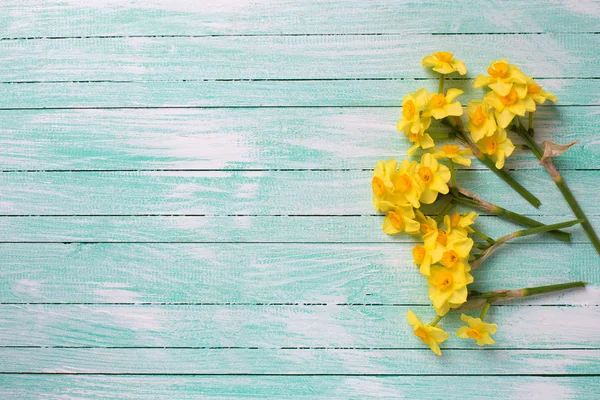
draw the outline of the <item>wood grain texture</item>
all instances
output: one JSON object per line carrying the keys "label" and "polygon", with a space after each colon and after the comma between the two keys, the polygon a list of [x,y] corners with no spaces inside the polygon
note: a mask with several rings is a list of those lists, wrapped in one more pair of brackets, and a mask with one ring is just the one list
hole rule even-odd
{"label": "wood grain texture", "polygon": [[[426,322],[436,316],[431,306],[363,306],[307,305],[272,306],[222,305],[153,305],[143,306],[117,305],[1,305],[0,310],[0,347],[104,347],[217,348],[312,348],[423,349],[423,343],[413,335],[413,329],[406,321],[406,312],[411,309]],[[545,307],[493,306],[488,321],[498,324],[498,330],[494,337],[500,349],[600,349],[600,337],[594,334],[600,311],[598,306],[572,307]],[[456,349],[477,349],[475,342],[452,337],[440,347]],[[440,324],[452,334],[461,326],[460,313],[451,313]],[[477,310],[465,314],[477,315]]]}
{"label": "wood grain texture", "polygon": [[[455,53],[458,57],[466,61],[471,74],[484,73],[492,60],[505,57],[522,68],[528,75],[547,78],[574,77],[583,78],[598,77],[600,62],[590,50],[600,47],[600,36],[593,34],[548,34],[530,35],[466,35],[459,38],[445,35],[399,35],[289,36],[250,36],[172,37],[126,37],[52,40],[18,40],[0,41],[2,82],[31,81],[145,80],[284,79],[399,78],[432,77],[435,73],[423,69],[420,64],[423,55],[442,49]],[[536,49],[536,57],[531,57],[530,51],[522,49]]]}
{"label": "wood grain texture", "polygon": [[64,375],[49,374],[45,375],[0,375],[0,394],[6,398],[25,398],[40,397],[57,400],[67,398],[89,397],[92,393],[95,398],[114,398],[115,392],[128,399],[169,398],[186,398],[208,397],[217,399],[234,398],[270,398],[275,395],[282,398],[321,399],[374,398],[437,398],[444,388],[452,387],[452,394],[457,398],[468,398],[475,392],[480,399],[496,399],[500,390],[509,398],[525,398],[539,400],[547,400],[547,393],[552,393],[552,399],[562,400],[585,397],[600,390],[600,382],[595,376],[564,376],[546,377],[524,376],[460,376],[442,377],[420,376],[262,376],[148,376]]}
{"label": "wood grain texture", "polygon": [[[0,111],[0,123],[3,128],[0,144],[4,150],[0,156],[2,170],[78,170],[204,169],[372,169],[378,159],[403,158],[411,144],[395,128],[400,115],[400,108],[331,108],[194,109],[104,110]],[[557,159],[559,169],[593,169],[600,165],[600,144],[595,129],[600,123],[600,107],[574,107],[541,107],[536,116],[536,135],[538,139],[566,143],[576,140],[581,142]],[[535,156],[518,148],[507,161],[507,168],[541,169]],[[476,159],[470,169],[486,169]],[[516,143],[520,143],[517,135],[511,134]],[[437,145],[449,142],[442,140]]]}
{"label": "wood grain texture", "polygon": [[[481,0],[472,0],[448,3],[442,7],[433,3],[392,2],[379,0],[366,3],[362,1],[313,1],[309,3],[299,0],[263,0],[250,2],[211,0],[203,2],[158,0],[150,2],[140,1],[112,0],[108,2],[91,0],[48,1],[40,0],[24,2],[16,0],[3,1],[4,12],[0,20],[3,26],[2,37],[17,37],[105,35],[230,35],[287,34],[410,33],[459,33],[480,32],[489,33],[542,32],[552,31],[583,32],[597,31],[600,11],[596,3],[564,0],[514,0],[498,3],[491,3]],[[448,14],[462,18],[448,18]]]}
{"label": "wood grain texture", "polygon": [[[388,236],[381,230],[383,215],[345,216],[160,216],[143,216],[42,216],[8,217],[0,219],[0,243],[197,243],[393,243],[404,244],[417,242],[417,237],[403,234]],[[476,226],[488,235],[496,238],[523,228],[520,226],[491,215],[480,215]],[[542,243],[561,245],[552,236],[544,234],[519,238],[516,242],[523,244]],[[572,243],[589,243],[588,239],[582,229],[569,229],[572,234]],[[561,223],[568,217],[560,216],[534,217],[545,223]],[[593,226],[600,225],[600,216],[591,216]],[[457,211],[466,212],[467,208],[457,207]]]}
{"label": "wood grain texture", "polygon": [[[368,184],[376,160],[403,156],[409,146],[395,130],[402,95],[423,86],[436,90],[435,75],[418,65],[424,53],[451,50],[468,63],[469,75],[451,83],[464,90],[463,103],[481,94],[469,87],[492,59],[507,57],[560,97],[558,106],[540,107],[536,122],[538,140],[581,141],[557,163],[597,229],[600,218],[595,196],[599,189],[600,141],[596,140],[600,104],[599,7],[594,1],[538,0],[431,2],[258,0],[254,1],[5,0],[0,15],[0,148],[0,398],[9,398],[409,398],[598,398],[600,283],[599,259],[578,226],[572,229],[574,244],[568,246],[543,235],[520,239],[498,251],[476,273],[475,289],[487,290],[586,280],[589,287],[493,307],[489,319],[499,324],[496,347],[483,349],[454,338],[444,344],[444,357],[438,359],[412,335],[404,317],[410,307],[425,319],[433,317],[423,280],[411,262],[412,237],[389,238],[380,231],[381,217],[373,213]],[[489,200],[549,223],[571,218],[572,214],[534,158],[517,150],[506,167],[545,203],[536,211],[475,162],[472,170],[459,172],[459,181]],[[515,230],[514,226],[483,215],[479,225],[493,237]],[[457,313],[444,322],[451,334],[459,324]]]}
{"label": "wood grain texture", "polygon": [[[431,78],[369,79],[270,80],[233,80],[229,81],[199,80],[192,81],[86,82],[33,83],[0,83],[0,109],[62,108],[175,107],[236,107],[400,107],[404,95],[423,87],[433,90],[437,89],[438,79]],[[559,98],[558,106],[580,105],[591,106],[600,106],[600,79],[572,78],[546,78],[537,80],[539,84]],[[457,99],[465,104],[470,100],[483,98],[483,89],[473,89],[473,78],[454,77],[448,79],[446,86],[463,90],[464,94]],[[281,110],[282,115],[289,110]]]}
{"label": "wood grain texture", "polygon": [[[303,215],[374,215],[370,185],[372,171],[120,171],[89,172],[85,171],[68,172],[33,172],[0,174],[0,184],[3,189],[0,199],[0,214],[5,215]],[[517,171],[511,174],[541,199],[543,205],[537,210],[517,196],[498,178],[489,171],[462,171],[457,178],[460,184],[488,200],[517,212],[529,215],[568,216],[571,212],[544,169]],[[595,207],[590,189],[596,187],[598,180],[598,171],[565,171],[563,176],[589,215],[598,215],[599,209]]]}
{"label": "wood grain texture", "polygon": [[[262,304],[300,304],[311,303],[346,304],[430,304],[425,284],[412,262],[411,245],[384,244],[175,244],[1,244],[0,248],[4,267],[0,272],[0,303],[180,303],[211,304],[215,303]],[[590,283],[586,289],[523,299],[519,304],[544,305],[600,305],[600,273],[596,255],[591,245],[573,245],[569,247],[561,243],[554,247],[548,244],[512,244],[499,251],[474,272],[476,281],[471,288],[482,290],[508,289],[581,280]]]}
{"label": "wood grain texture", "polygon": [[413,350],[301,349],[140,349],[68,349],[46,348],[24,349],[0,349],[0,370],[4,372],[126,374],[135,371],[139,374],[249,374],[302,375],[306,374],[363,375],[456,375],[481,375],[484,367],[486,375],[508,376],[517,375],[598,375],[600,371],[600,350],[507,350],[489,351],[473,349],[455,350],[446,350],[442,359],[432,355],[429,348],[421,348]]}

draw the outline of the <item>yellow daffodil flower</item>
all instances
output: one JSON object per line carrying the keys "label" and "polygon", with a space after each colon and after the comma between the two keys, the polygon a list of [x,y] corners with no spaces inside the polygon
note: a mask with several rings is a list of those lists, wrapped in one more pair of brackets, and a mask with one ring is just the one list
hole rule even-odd
{"label": "yellow daffodil flower", "polygon": [[[526,85],[515,85],[515,88],[510,90],[506,96],[501,96],[494,92],[488,92],[484,97],[484,102],[491,106],[495,109],[495,115],[497,123],[501,128],[506,128],[512,121],[515,115],[524,116],[526,111],[535,111],[535,102],[530,98],[526,98]],[[522,97],[519,96],[519,92],[523,92]]]}
{"label": "yellow daffodil flower", "polygon": [[460,338],[470,338],[475,340],[479,346],[490,345],[495,344],[495,342],[490,335],[495,334],[497,329],[497,325],[483,322],[480,318],[474,318],[464,314],[461,315],[461,320],[469,324],[469,326],[462,326],[457,331],[457,336]]}
{"label": "yellow daffodil flower", "polygon": [[438,344],[447,340],[449,336],[442,328],[428,324],[423,324],[412,311],[407,311],[407,318],[408,322],[413,328],[413,334],[421,339],[423,343],[429,346],[430,348],[436,355],[441,356],[441,351]]}
{"label": "yellow daffodil flower", "polygon": [[429,134],[425,132],[429,127],[431,122],[431,118],[427,118],[420,120],[422,121],[420,130],[416,133],[410,132],[405,130],[405,134],[413,145],[407,152],[407,156],[412,156],[419,148],[426,149],[434,147],[435,143]]}
{"label": "yellow daffodil flower", "polygon": [[487,71],[489,75],[481,75],[477,76],[474,82],[474,88],[480,88],[486,85],[500,96],[507,96],[513,87],[513,84],[525,84],[526,80],[525,76],[515,65],[509,64],[505,58],[504,59],[493,61],[489,66]]}
{"label": "yellow daffodil flower", "polygon": [[413,208],[409,203],[405,205],[397,205],[388,212],[384,220],[382,228],[385,233],[389,235],[397,234],[403,232],[410,234],[415,234],[420,232],[420,223],[414,220],[415,216]]}
{"label": "yellow daffodil flower", "polygon": [[472,152],[471,149],[462,149],[456,145],[446,144],[441,147],[441,149],[436,149],[436,152],[432,155],[437,159],[449,159],[458,164],[466,166],[470,166],[472,161],[464,156],[472,156]]}
{"label": "yellow daffodil flower", "polygon": [[426,216],[419,210],[415,210],[415,218],[421,225],[421,231],[423,235],[433,231],[437,232],[437,236],[436,241],[443,246],[445,246],[447,241],[447,233],[444,229],[439,229],[437,223],[432,217]]}
{"label": "yellow daffodil flower", "polygon": [[429,101],[427,106],[422,115],[425,117],[432,117],[438,120],[442,119],[448,116],[458,116],[462,115],[463,111],[461,103],[453,100],[464,92],[461,90],[452,88],[447,91],[446,95],[437,93],[429,94]]}
{"label": "yellow daffodil flower", "polygon": [[498,126],[496,132],[491,136],[486,136],[477,143],[478,148],[484,153],[490,156],[490,158],[494,161],[497,168],[502,169],[505,162],[505,158],[510,156],[514,152],[515,147],[511,140],[508,138],[505,130]]}
{"label": "yellow daffodil flower", "polygon": [[398,121],[397,126],[398,132],[406,131],[414,133],[418,133],[421,128],[421,123],[424,126],[429,126],[430,121],[427,121],[427,118],[422,118],[421,111],[428,105],[428,95],[425,88],[421,88],[413,94],[411,93],[404,97],[402,104],[402,118]]}
{"label": "yellow daffodil flower", "polygon": [[467,285],[474,280],[469,273],[458,269],[450,269],[443,266],[432,266],[430,269],[430,275],[428,276],[429,296],[433,303],[433,307],[438,315],[442,316],[446,314],[450,308],[455,308],[460,306],[466,301],[468,293]]}
{"label": "yellow daffodil flower", "polygon": [[527,97],[530,97],[535,103],[540,104],[544,104],[547,99],[553,102],[557,102],[558,101],[557,97],[553,94],[549,92],[544,91],[542,87],[538,85],[533,78],[527,76]]}
{"label": "yellow daffodil flower", "polygon": [[480,101],[470,101],[467,106],[467,114],[469,118],[467,128],[471,135],[474,141],[478,142],[482,137],[493,135],[496,130],[496,120],[488,104]]}
{"label": "yellow daffodil flower", "polygon": [[[472,239],[464,236],[459,236],[455,237],[451,236],[448,241],[441,258],[440,263],[448,269],[463,272],[466,277],[466,273],[470,272],[471,268],[468,262],[469,257],[474,243]],[[469,277],[471,275],[467,276],[467,282]]]}
{"label": "yellow daffodil flower", "polygon": [[424,245],[417,244],[413,249],[413,253],[414,263],[419,266],[420,273],[426,276],[430,276],[430,271],[431,265],[438,263],[443,256],[444,248],[438,241],[438,231],[436,230],[427,233],[423,235]]}
{"label": "yellow daffodil flower", "polygon": [[475,220],[478,216],[476,212],[472,211],[467,212],[461,216],[457,211],[452,216],[448,215],[444,216],[444,224],[447,229],[448,235],[451,239],[457,235],[464,236],[468,236],[468,234],[473,232],[473,229],[469,226],[474,224]]}
{"label": "yellow daffodil flower", "polygon": [[453,53],[447,52],[436,52],[431,55],[425,56],[422,60],[421,65],[427,67],[432,67],[433,71],[435,71],[441,74],[449,74],[455,72],[459,72],[460,75],[465,75],[467,71],[466,67],[463,61],[459,60],[454,57]]}
{"label": "yellow daffodil flower", "polygon": [[422,156],[421,161],[416,170],[415,180],[421,188],[422,192],[421,191],[420,201],[426,204],[431,204],[437,199],[438,193],[447,194],[449,190],[447,183],[450,179],[451,175],[450,170],[444,165],[438,163],[438,162],[432,154],[427,153]]}
{"label": "yellow daffodil flower", "polygon": [[374,170],[372,180],[373,204],[376,210],[386,212],[396,203],[406,203],[399,195],[394,193],[394,186],[392,182],[392,175],[396,170],[397,162],[394,158],[386,161],[378,161]]}
{"label": "yellow daffodil flower", "polygon": [[393,192],[396,199],[400,199],[395,203],[400,204],[410,203],[414,208],[420,208],[420,203],[419,199],[421,195],[421,189],[419,185],[416,181],[416,172],[418,165],[415,161],[411,161],[405,158],[401,163],[399,169],[392,174],[391,179],[393,186]]}

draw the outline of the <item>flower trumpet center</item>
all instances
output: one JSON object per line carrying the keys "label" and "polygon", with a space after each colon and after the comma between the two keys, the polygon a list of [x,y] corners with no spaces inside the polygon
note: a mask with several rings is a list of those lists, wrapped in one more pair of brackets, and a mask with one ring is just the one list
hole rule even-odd
{"label": "flower trumpet center", "polygon": [[447,233],[443,230],[439,229],[438,232],[437,242],[444,246],[447,244]]}
{"label": "flower trumpet center", "polygon": [[401,229],[403,226],[403,222],[402,218],[400,214],[394,211],[389,211],[388,213],[388,217],[392,225],[397,229]]}
{"label": "flower trumpet center", "polygon": [[458,263],[460,258],[458,254],[453,250],[448,251],[444,252],[441,261],[442,265],[443,265],[447,268],[454,268]]}
{"label": "flower trumpet center", "polygon": [[434,286],[438,289],[442,291],[446,290],[452,287],[453,281],[453,277],[451,272],[446,270],[441,270],[435,277],[433,281]]}
{"label": "flower trumpet center", "polygon": [[451,226],[454,227],[458,226],[459,225],[461,216],[460,215],[458,212],[455,212],[451,217]]}
{"label": "flower trumpet center", "polygon": [[482,335],[480,331],[474,328],[469,328],[466,333],[468,337],[469,337],[476,340],[480,340]]}
{"label": "flower trumpet center", "polygon": [[412,188],[412,185],[410,177],[406,174],[401,174],[403,175],[398,176],[394,183],[394,185],[395,189],[402,193],[406,192]]}
{"label": "flower trumpet center", "polygon": [[377,197],[381,197],[383,196],[385,192],[385,188],[384,183],[381,179],[377,177],[373,177],[372,182],[372,186],[373,194]]}
{"label": "flower trumpet center", "polygon": [[415,336],[419,337],[423,342],[424,344],[428,344],[429,340],[427,333],[423,327],[419,327],[413,332]]}
{"label": "flower trumpet center", "polygon": [[418,174],[421,179],[425,184],[430,184],[433,179],[433,173],[431,169],[429,167],[421,166],[418,171]]}
{"label": "flower trumpet center", "polygon": [[450,62],[453,57],[453,53],[447,52],[437,52],[433,54],[439,61],[444,62]]}
{"label": "flower trumpet center", "polygon": [[485,122],[486,118],[486,117],[481,106],[478,106],[475,112],[471,118],[472,123],[476,126],[480,126]]}
{"label": "flower trumpet center", "polygon": [[542,89],[543,88],[535,83],[533,83],[528,85],[528,93],[532,94],[536,94],[540,92]]}
{"label": "flower trumpet center", "polygon": [[515,103],[517,101],[518,97],[517,92],[513,89],[511,89],[509,93],[505,96],[499,96],[501,102],[505,105],[511,105]]}
{"label": "flower trumpet center", "polygon": [[411,100],[407,100],[403,105],[402,109],[402,113],[403,117],[407,119],[411,119],[414,117],[416,110],[415,103]]}
{"label": "flower trumpet center", "polygon": [[430,101],[431,105],[435,108],[440,108],[444,106],[446,102],[445,96],[442,94],[437,94],[433,95]]}
{"label": "flower trumpet center", "polygon": [[460,148],[459,146],[455,145],[445,144],[447,145],[443,145],[442,148],[443,152],[447,155],[456,155],[458,152]]}
{"label": "flower trumpet center", "polygon": [[415,264],[421,264],[425,256],[426,252],[426,251],[425,247],[419,244],[417,244],[413,249],[412,251]]}
{"label": "flower trumpet center", "polygon": [[496,78],[501,78],[505,76],[508,72],[508,64],[504,62],[496,62],[489,66],[488,70],[488,74],[493,77]]}
{"label": "flower trumpet center", "polygon": [[485,144],[485,150],[488,155],[492,155],[496,153],[497,151],[498,144],[496,140],[494,138],[490,138],[492,139],[487,140]]}

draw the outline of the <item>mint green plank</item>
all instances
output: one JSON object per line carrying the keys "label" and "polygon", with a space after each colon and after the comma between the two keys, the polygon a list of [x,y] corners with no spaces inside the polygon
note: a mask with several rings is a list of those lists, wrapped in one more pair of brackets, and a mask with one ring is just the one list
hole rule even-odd
{"label": "mint green plank", "polygon": [[[298,81],[184,81],[134,82],[37,83],[21,84],[4,83],[0,85],[0,109],[20,108],[97,107],[197,107],[320,106],[391,106],[400,107],[404,95],[421,87],[437,90],[437,79],[426,80],[320,80]],[[600,79],[542,79],[537,82],[558,97],[560,105],[600,105]],[[460,99],[464,104],[473,99],[480,99],[484,93],[482,89],[474,89],[472,79],[450,81],[445,85],[461,89],[465,92]]]}
{"label": "mint green plank", "polygon": [[440,359],[427,349],[407,351],[403,350],[305,349],[225,349],[221,350],[189,349],[65,349],[41,348],[37,349],[0,349],[0,371],[7,372],[121,373],[222,374],[240,373],[245,374],[358,374],[379,375],[383,374],[410,375],[428,374],[443,375],[481,375],[483,370],[489,375],[518,375],[523,374],[536,375],[553,374],[564,375],[575,374],[590,375],[600,373],[600,350],[509,350],[501,351],[446,350]]}
{"label": "mint green plank", "polygon": [[600,380],[591,376],[542,377],[538,376],[454,376],[450,377],[438,376],[225,376],[151,376],[56,375],[0,375],[0,395],[6,398],[34,398],[57,399],[86,397],[103,398],[114,398],[116,392],[123,398],[132,399],[165,398],[189,399],[204,396],[216,399],[242,398],[330,399],[367,398],[437,398],[444,387],[453,389],[443,395],[445,399],[466,399],[476,394],[479,399],[517,398],[539,399],[552,398],[558,400],[588,397],[600,391]]}
{"label": "mint green plank", "polygon": [[[188,242],[201,243],[225,242],[234,243],[392,243],[415,243],[418,238],[410,235],[387,236],[381,229],[383,216],[372,215],[370,216],[159,216],[118,216],[8,217],[0,219],[0,242],[6,243],[37,242],[97,242],[160,243],[169,242],[184,243]],[[477,227],[489,236],[496,238],[523,228],[519,226],[492,215],[481,215],[477,221]],[[518,243],[548,243],[554,245],[560,244],[551,235],[540,234],[518,239]],[[589,240],[582,229],[572,229],[572,243],[588,243]],[[537,218],[545,223],[556,223],[565,221],[566,216],[546,216]],[[594,226],[600,225],[600,217],[594,215],[591,219]],[[457,211],[465,212],[469,209],[460,207]]]}
{"label": "mint green plank", "polygon": [[[399,108],[335,108],[188,109],[146,110],[68,110],[0,111],[0,123],[2,127],[0,163],[3,170],[76,169],[299,169],[305,168],[328,169],[371,169],[379,159],[404,157],[411,143],[397,131],[396,124],[401,112]],[[594,169],[600,167],[600,142],[597,138],[596,127],[600,125],[600,107],[541,107],[536,118],[536,139],[567,143],[577,139],[581,142],[559,158],[557,164],[562,169]],[[507,161],[507,168],[540,169],[538,161],[528,152],[518,149]],[[475,160],[471,169],[485,168]]]}
{"label": "mint green plank", "polygon": [[[370,185],[372,171],[172,171],[120,172],[9,172],[0,174],[1,193],[0,210],[1,215],[65,215],[82,214],[89,215],[172,214],[230,215],[369,215],[374,213]],[[542,207],[535,209],[515,194],[490,171],[461,171],[457,178],[460,184],[471,189],[484,198],[515,211],[533,215],[564,216],[571,215],[569,207],[561,197],[545,170],[515,171],[511,174],[542,200]],[[600,171],[565,171],[564,177],[589,215],[598,215],[595,193],[599,180]]]}
{"label": "mint green plank", "polygon": [[[7,347],[39,346],[46,347],[196,347],[207,348],[256,347],[261,349],[298,347],[357,348],[387,348],[422,349],[423,343],[413,335],[413,329],[406,321],[406,312],[412,309],[427,322],[436,316],[431,306],[316,306],[180,305],[176,306],[86,305],[0,305],[0,346]],[[494,337],[499,347],[509,349],[600,348],[600,338],[596,333],[600,307],[534,307],[505,306],[492,308],[488,318],[499,326]],[[459,312],[445,317],[442,325],[454,335],[440,348],[478,349],[474,341],[467,341],[454,337],[455,330],[462,325]],[[479,311],[471,311],[472,316]]]}
{"label": "mint green plank", "polygon": [[[173,80],[231,79],[290,79],[365,78],[408,78],[433,76],[419,65],[424,54],[442,50],[453,52],[468,63],[472,76],[485,72],[491,60],[506,57],[523,68],[526,73],[538,77],[598,77],[600,60],[589,51],[600,47],[600,36],[593,34],[549,34],[534,35],[473,35],[461,36],[423,35],[286,36],[153,37],[44,40],[16,40],[0,41],[2,81]],[[529,49],[535,49],[534,57]]]}
{"label": "mint green plank", "polygon": [[595,31],[600,23],[598,6],[592,2],[583,3],[566,0],[536,1],[515,0],[492,4],[482,0],[473,0],[457,2],[447,9],[433,2],[414,3],[406,2],[372,1],[368,2],[331,0],[306,2],[298,0],[259,1],[245,2],[215,0],[198,2],[176,2],[165,0],[148,2],[138,1],[114,0],[108,3],[91,1],[27,1],[12,0],[3,2],[3,11],[0,21],[3,27],[2,37],[109,35],[178,35],[255,34],[376,33],[397,33],[500,32],[504,33],[523,32],[546,32],[550,26],[553,31],[582,32]]}
{"label": "mint green plank", "polygon": [[[195,303],[258,303],[397,304],[429,304],[425,282],[412,262],[411,245],[397,243],[379,244],[228,244],[1,244],[0,303]],[[472,287],[481,290],[512,289],[580,280],[588,282],[588,288],[524,299],[520,304],[550,305],[563,304],[600,305],[600,273],[597,254],[591,245],[537,244],[517,241],[500,250],[473,273],[477,282]]]}

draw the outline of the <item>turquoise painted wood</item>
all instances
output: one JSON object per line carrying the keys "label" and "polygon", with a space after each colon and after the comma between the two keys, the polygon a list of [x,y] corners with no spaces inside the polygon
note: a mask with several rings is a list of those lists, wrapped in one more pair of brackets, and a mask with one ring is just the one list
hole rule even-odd
{"label": "turquoise painted wood", "polygon": [[[143,1],[5,0],[0,8],[0,399],[54,398],[395,398],[600,398],[600,259],[579,227],[570,228],[574,242],[570,246],[543,235],[518,239],[502,248],[475,272],[475,289],[488,290],[585,280],[589,287],[492,307],[489,318],[498,324],[497,346],[482,350],[468,342],[452,339],[442,345],[444,357],[435,357],[414,338],[404,320],[409,308],[426,318],[433,317],[422,278],[412,264],[413,237],[389,237],[381,231],[382,218],[372,211],[369,183],[373,166],[378,159],[404,157],[409,143],[395,130],[403,95],[422,86],[437,90],[436,77],[418,65],[422,55],[439,50],[453,51],[467,62],[470,74],[448,83],[465,91],[463,104],[482,95],[470,85],[492,59],[507,56],[559,97],[559,104],[540,106],[536,121],[538,139],[579,143],[556,162],[596,228],[600,230],[597,194],[600,190],[600,34],[600,6],[594,1],[557,0],[463,1],[450,4],[403,1],[280,0],[176,2],[169,0]],[[520,148],[507,162],[508,171],[541,199],[543,206],[535,210],[477,162],[457,174],[461,184],[499,205],[548,223],[572,219],[572,213],[536,160]],[[493,237],[519,228],[482,212],[477,224]],[[457,327],[459,314],[451,314],[448,326]]]}

